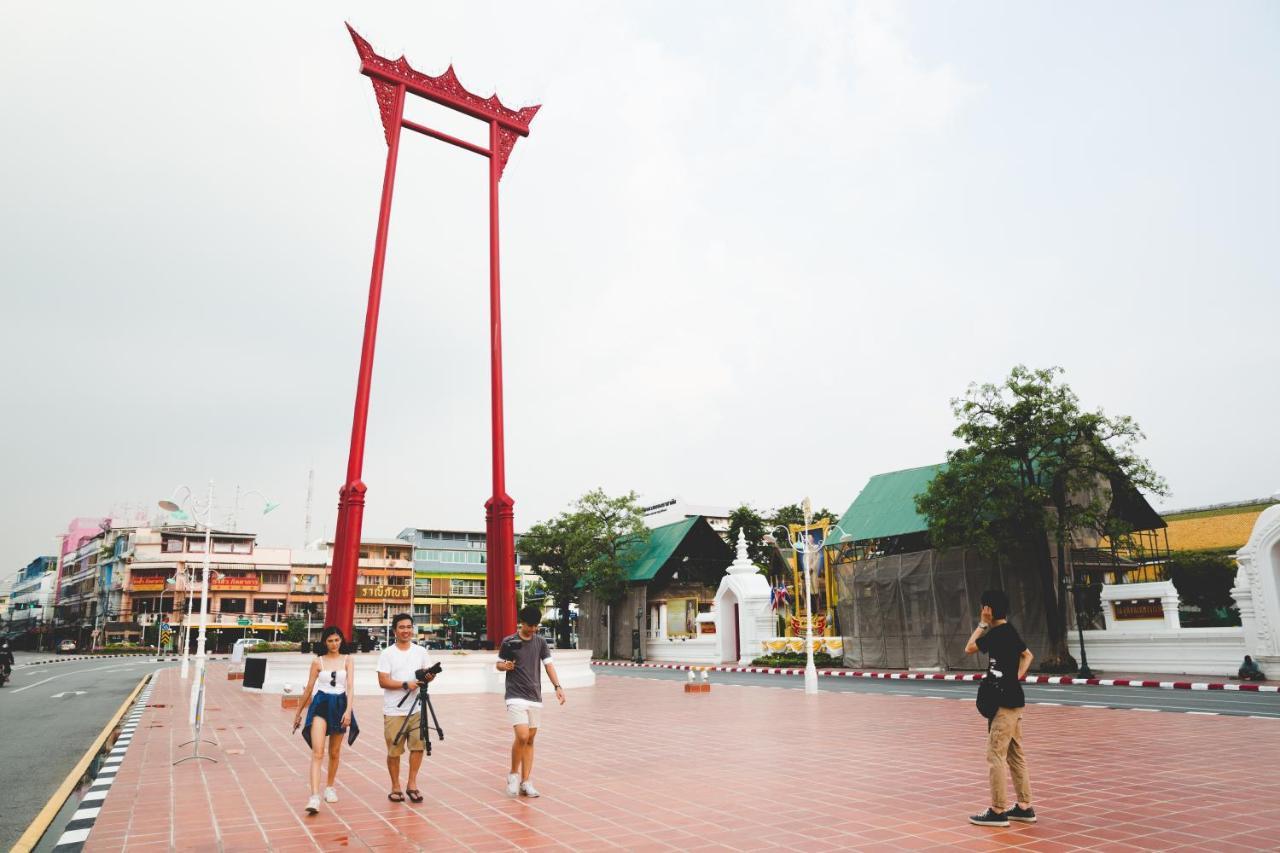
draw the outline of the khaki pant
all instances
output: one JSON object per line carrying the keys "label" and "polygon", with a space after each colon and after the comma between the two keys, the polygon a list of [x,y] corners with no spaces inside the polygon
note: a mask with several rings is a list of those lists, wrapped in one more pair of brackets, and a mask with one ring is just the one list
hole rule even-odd
{"label": "khaki pant", "polygon": [[990,722],[987,752],[991,805],[996,811],[1003,812],[1007,810],[1005,773],[1006,765],[1014,786],[1017,801],[1031,805],[1031,793],[1025,758],[1022,747],[1021,721],[1023,713],[1023,708],[1005,708],[1001,707]]}
{"label": "khaki pant", "polygon": [[406,716],[392,716],[384,715],[384,737],[387,747],[387,757],[398,757],[403,754],[407,747],[410,752],[423,751],[426,747],[421,737],[419,728],[420,712],[416,712],[408,718],[407,736],[395,744],[394,740],[406,720]]}

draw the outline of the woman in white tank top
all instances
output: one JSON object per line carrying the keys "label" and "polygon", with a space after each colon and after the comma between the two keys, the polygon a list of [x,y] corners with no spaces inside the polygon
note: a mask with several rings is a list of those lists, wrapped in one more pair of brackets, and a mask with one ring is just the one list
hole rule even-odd
{"label": "woman in white tank top", "polygon": [[[348,735],[348,743],[353,743],[360,732],[353,713],[354,695],[354,664],[352,656],[341,653],[345,638],[338,627],[330,626],[323,630],[320,644],[325,653],[316,657],[311,666],[307,686],[294,721],[294,732],[302,727],[304,737],[312,751],[310,775],[311,794],[306,807],[307,813],[313,815],[319,811],[322,794],[320,785],[327,743],[328,751],[327,785],[323,790],[323,801],[331,803],[338,801],[335,784],[344,733]],[[306,711],[305,726],[302,720],[304,707]]]}

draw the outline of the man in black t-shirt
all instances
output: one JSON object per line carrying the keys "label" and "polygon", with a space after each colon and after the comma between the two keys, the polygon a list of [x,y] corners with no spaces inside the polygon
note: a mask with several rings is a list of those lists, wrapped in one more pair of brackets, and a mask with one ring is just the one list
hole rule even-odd
{"label": "man in black t-shirt", "polygon": [[505,700],[508,716],[514,731],[514,740],[511,751],[511,765],[507,780],[507,793],[511,796],[539,797],[530,779],[534,757],[534,743],[540,723],[542,701],[540,664],[545,669],[561,705],[565,704],[565,695],[554,666],[550,649],[545,639],[536,633],[542,614],[538,607],[529,604],[518,612],[518,633],[504,638],[499,648],[499,660],[495,668],[506,673]]}
{"label": "man in black t-shirt", "polygon": [[[979,623],[965,647],[967,655],[982,651],[989,655],[986,677],[995,679],[999,685],[1000,705],[990,722],[987,751],[991,804],[987,812],[968,818],[972,824],[987,826],[1008,826],[1010,820],[1032,823],[1036,821],[1023,749],[1021,723],[1025,701],[1020,680],[1029,669],[1033,656],[1015,629],[1007,620],[1009,603],[1005,592],[989,589],[982,594]],[[1005,774],[1006,767],[1015,787],[1016,803],[1012,809],[1007,809]]]}

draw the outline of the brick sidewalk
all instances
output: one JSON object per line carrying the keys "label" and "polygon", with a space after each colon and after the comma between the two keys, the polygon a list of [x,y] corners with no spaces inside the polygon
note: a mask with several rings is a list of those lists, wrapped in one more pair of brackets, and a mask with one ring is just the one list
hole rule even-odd
{"label": "brick sidewalk", "polygon": [[969,703],[834,691],[811,698],[796,690],[714,685],[709,695],[685,695],[678,683],[601,676],[595,688],[570,691],[568,706],[546,708],[534,779],[544,795],[539,800],[509,799],[503,790],[511,734],[500,699],[493,695],[441,695],[436,703],[447,738],[424,763],[423,805],[389,803],[377,697],[360,697],[356,708],[365,730],[353,748],[345,748],[337,786],[342,801],[306,818],[308,752],[277,697],[245,693],[216,664],[210,668],[207,729],[221,744],[207,750],[220,761],[170,765],[187,739],[185,686],[175,669],[164,669],[85,849],[92,851],[141,850],[523,849],[626,850],[721,849],[887,850],[947,848],[1256,850],[1280,845],[1280,720],[1157,714],[1106,709],[1032,706],[1024,722],[1039,824],[997,829],[972,827],[965,817],[986,807],[985,724]]}

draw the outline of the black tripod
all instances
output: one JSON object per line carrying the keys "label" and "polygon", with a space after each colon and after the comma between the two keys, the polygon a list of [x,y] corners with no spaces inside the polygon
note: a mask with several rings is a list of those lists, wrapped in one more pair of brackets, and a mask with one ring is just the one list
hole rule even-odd
{"label": "black tripod", "polygon": [[[427,682],[419,680],[417,693],[402,724],[398,733],[393,739],[393,744],[398,744],[407,740],[409,723],[416,709],[420,711],[418,724],[419,728],[419,735],[425,746],[426,755],[431,755],[432,747],[429,737],[429,728],[434,727],[440,741],[444,740],[444,732],[440,726],[429,695]],[[404,697],[397,703],[397,707],[401,706],[406,699],[413,695],[412,691],[407,691]],[[430,717],[430,726],[428,722],[428,713]]]}

